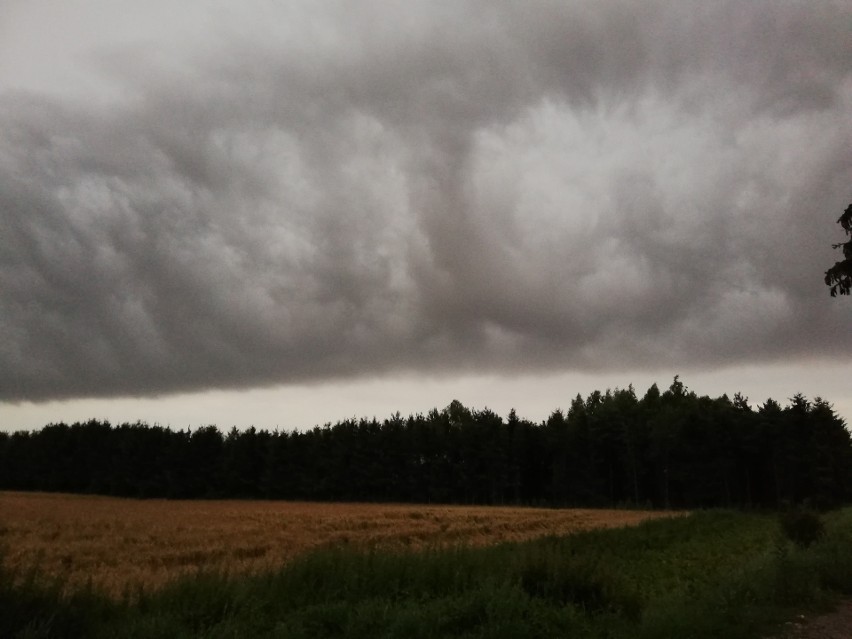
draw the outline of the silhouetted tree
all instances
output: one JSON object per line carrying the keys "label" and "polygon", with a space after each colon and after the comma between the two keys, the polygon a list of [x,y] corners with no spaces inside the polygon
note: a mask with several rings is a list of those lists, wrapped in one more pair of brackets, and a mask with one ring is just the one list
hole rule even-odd
{"label": "silhouetted tree", "polygon": [[812,436],[814,443],[811,449],[812,456],[809,469],[812,474],[812,492],[810,496],[818,507],[834,506],[844,501],[850,494],[850,485],[852,462],[852,445],[849,432],[846,428],[844,421],[835,414],[832,405],[817,396],[812,404],[809,414]]}
{"label": "silhouetted tree", "polygon": [[288,433],[232,429],[225,437],[215,426],[179,431],[138,423],[115,426],[95,420],[71,424],[50,424],[35,432],[0,433],[0,489],[88,492],[136,497],[202,498],[266,497],[291,499],[588,506],[609,506],[627,503],[680,508],[712,506],[774,507],[787,502],[831,506],[852,499],[852,439],[845,423],[824,400],[795,395],[785,409],[771,399],[755,411],[741,394],[713,399],[690,392],[677,377],[663,394],[654,384],[639,401],[632,387],[574,397],[566,414],[558,410],[538,424],[520,418],[513,410],[505,420],[489,410],[471,410],[455,400],[448,407],[403,419],[399,413],[386,420],[353,419]]}
{"label": "silhouetted tree", "polygon": [[[852,239],[842,243],[834,244],[832,247],[836,249],[841,248],[843,253],[844,259],[835,263],[836,264],[825,272],[825,284],[830,287],[830,293],[833,298],[836,294],[845,295],[849,295],[852,290]],[[852,236],[852,204],[850,204],[845,211],[837,221],[842,227],[848,236]]]}

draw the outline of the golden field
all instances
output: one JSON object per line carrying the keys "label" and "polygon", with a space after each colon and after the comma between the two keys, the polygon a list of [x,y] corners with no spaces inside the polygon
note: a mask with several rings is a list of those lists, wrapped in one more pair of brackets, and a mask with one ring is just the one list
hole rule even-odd
{"label": "golden field", "polygon": [[114,596],[163,585],[178,576],[201,569],[241,574],[276,567],[300,554],[319,547],[346,545],[419,548],[457,544],[480,545],[524,540],[547,535],[559,535],[594,528],[634,525],[652,517],[671,516],[672,512],[504,507],[319,503],[226,500],[210,501],[132,500],[109,497],[0,491],[0,542],[6,566],[20,576],[35,568],[39,574],[61,579],[68,589],[89,584]]}

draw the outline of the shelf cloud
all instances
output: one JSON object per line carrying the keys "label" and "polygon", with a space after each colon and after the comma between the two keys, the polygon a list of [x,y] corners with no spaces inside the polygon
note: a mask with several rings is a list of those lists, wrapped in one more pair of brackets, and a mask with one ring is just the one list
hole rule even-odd
{"label": "shelf cloud", "polygon": [[[758,362],[849,358],[837,342],[849,333],[852,304],[828,297],[822,274],[839,257],[830,245],[844,238],[835,220],[852,200],[852,48],[849,3],[744,2],[385,2],[265,3],[187,3],[172,20],[165,2],[143,3],[135,28],[121,21],[129,3],[68,2],[68,42],[47,42],[58,19],[42,2],[12,4],[4,21],[19,37],[0,54],[0,254],[0,401],[149,395],[409,372],[603,371],[655,366],[713,367]],[[35,57],[40,36],[56,63]]]}

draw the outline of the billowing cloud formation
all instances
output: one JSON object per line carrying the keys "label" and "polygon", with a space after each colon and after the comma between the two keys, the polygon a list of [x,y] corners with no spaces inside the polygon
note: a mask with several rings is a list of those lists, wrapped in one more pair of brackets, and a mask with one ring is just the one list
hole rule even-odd
{"label": "billowing cloud formation", "polygon": [[100,73],[99,96],[6,88],[0,100],[0,399],[37,399],[227,388],[408,370],[597,370],[649,365],[714,365],[806,357],[849,357],[835,347],[852,319],[851,306],[828,298],[821,275],[834,259],[830,244],[841,239],[833,222],[852,198],[852,48],[849,4],[756,2],[387,2],[357,3],[248,3],[230,11],[197,7],[202,26],[155,45],[140,37],[98,47],[84,60]]}

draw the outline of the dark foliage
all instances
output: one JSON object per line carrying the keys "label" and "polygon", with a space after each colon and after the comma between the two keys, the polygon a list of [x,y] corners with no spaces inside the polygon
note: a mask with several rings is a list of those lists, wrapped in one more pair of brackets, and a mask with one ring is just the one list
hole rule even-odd
{"label": "dark foliage", "polygon": [[[852,238],[846,242],[833,245],[833,249],[841,248],[843,253],[844,259],[835,263],[835,265],[825,272],[825,284],[830,287],[830,293],[833,298],[836,294],[845,295],[849,295],[852,290]],[[842,227],[848,236],[852,236],[852,204],[850,204],[845,211],[837,221]]]}
{"label": "dark foliage", "polygon": [[198,498],[232,497],[314,500],[579,506],[728,507],[776,507],[784,503],[828,506],[848,502],[852,492],[852,444],[846,426],[826,401],[796,395],[784,409],[772,399],[754,410],[742,396],[698,397],[677,379],[662,394],[654,384],[640,400],[631,388],[575,397],[566,414],[557,410],[541,424],[519,418],[513,410],[506,420],[487,409],[473,411],[455,400],[446,408],[403,418],[399,413],[383,421],[351,419],[299,432],[231,429],[226,436],[214,426],[180,432],[139,423],[116,426],[94,420],[84,423],[52,424],[33,432],[0,433],[0,489],[59,491],[139,497]]}
{"label": "dark foliage", "polygon": [[824,536],[825,532],[825,526],[819,514],[811,509],[799,507],[783,511],[779,516],[781,528],[787,538],[800,548],[807,548]]}

